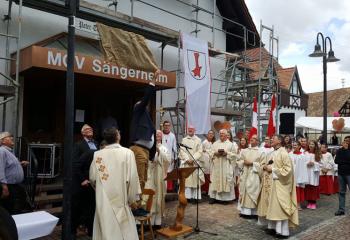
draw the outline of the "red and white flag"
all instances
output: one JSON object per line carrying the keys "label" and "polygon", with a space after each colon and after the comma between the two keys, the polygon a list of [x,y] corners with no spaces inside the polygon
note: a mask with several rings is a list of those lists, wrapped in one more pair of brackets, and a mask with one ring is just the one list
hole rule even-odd
{"label": "red and white flag", "polygon": [[192,125],[196,128],[196,133],[201,134],[206,134],[210,128],[211,124],[210,117],[210,90],[211,86],[208,47],[207,42],[185,34],[182,34],[183,58],[184,82],[186,93],[186,126]]}
{"label": "red and white flag", "polygon": [[276,132],[276,118],[275,120],[276,114],[276,102],[275,93],[272,97],[271,102],[271,107],[270,112],[269,119],[268,123],[267,136],[272,137]]}
{"label": "red and white flag", "polygon": [[258,121],[257,117],[258,119],[257,106],[257,100],[255,96],[254,98],[253,107],[252,122],[252,126],[250,130],[249,137],[249,141],[253,135],[257,135],[258,125]]}

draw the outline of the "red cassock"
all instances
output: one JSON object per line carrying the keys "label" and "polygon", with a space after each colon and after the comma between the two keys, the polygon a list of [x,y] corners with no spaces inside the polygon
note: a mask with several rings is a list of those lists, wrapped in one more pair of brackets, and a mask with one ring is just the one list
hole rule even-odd
{"label": "red cassock", "polygon": [[320,198],[319,187],[320,186],[306,185],[305,188],[305,200],[308,201],[315,201],[319,199]]}
{"label": "red cassock", "polygon": [[208,193],[209,189],[209,184],[210,174],[205,174],[205,182],[201,187],[201,191],[204,192]]}
{"label": "red cassock", "polygon": [[[238,199],[239,197],[239,185],[237,184],[234,188],[235,194],[235,198]],[[236,176],[236,182],[240,181],[239,180],[238,176]]]}
{"label": "red cassock", "polygon": [[174,188],[173,184],[174,186],[173,181],[169,180],[168,182],[167,180],[167,192],[172,192]]}
{"label": "red cassock", "polygon": [[296,187],[297,202],[300,203],[305,201],[305,188],[300,187]]}
{"label": "red cassock", "polygon": [[320,194],[325,194],[329,195],[334,193],[334,185],[333,176],[329,175],[324,175],[320,176],[320,181],[319,185],[320,189]]}

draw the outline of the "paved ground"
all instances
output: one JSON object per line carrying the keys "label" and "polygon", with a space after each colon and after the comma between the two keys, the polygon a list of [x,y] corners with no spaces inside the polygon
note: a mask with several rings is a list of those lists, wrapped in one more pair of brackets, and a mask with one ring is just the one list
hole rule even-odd
{"label": "paved ground", "polygon": [[[224,240],[228,239],[232,240],[239,239],[273,239],[264,232],[263,228],[257,225],[255,220],[248,220],[239,218],[235,202],[228,205],[215,204],[210,205],[205,201],[199,204],[199,226],[201,230],[217,233],[219,236],[212,236],[205,233],[194,234],[185,239],[207,239]],[[350,216],[335,217],[334,213],[337,209],[338,203],[337,194],[330,196],[322,196],[318,204],[318,209],[314,210],[305,209],[299,212],[300,226],[292,230],[290,239],[303,239],[307,240],[316,239],[335,239],[339,240],[344,239],[350,239]],[[191,226],[195,226],[196,212],[196,205],[190,203],[187,208],[184,223]],[[166,215],[164,221],[165,225],[173,224],[176,208],[176,202],[172,201],[167,203]],[[49,237],[43,238],[40,240],[53,240],[60,239],[60,230],[58,227],[55,232]],[[80,237],[79,240],[88,240],[91,238],[85,237]],[[347,209],[350,209],[350,204],[347,205]],[[348,195],[347,203],[349,203],[349,195]],[[177,239],[184,239],[182,236]]]}

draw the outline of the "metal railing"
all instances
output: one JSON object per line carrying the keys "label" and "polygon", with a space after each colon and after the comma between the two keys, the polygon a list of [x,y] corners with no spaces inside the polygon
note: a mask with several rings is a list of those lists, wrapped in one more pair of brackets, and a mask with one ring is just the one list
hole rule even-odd
{"label": "metal railing", "polygon": [[36,156],[32,150],[28,147],[28,143],[27,139],[23,137],[19,137],[18,139],[17,137],[17,146],[16,148],[17,156],[19,156],[19,159],[25,159],[22,153],[26,153],[29,154],[25,157],[30,161],[29,166],[27,166],[24,177],[24,182],[23,182],[25,189],[27,193],[28,201],[32,209],[36,209],[35,203],[35,199],[38,175],[38,160]]}

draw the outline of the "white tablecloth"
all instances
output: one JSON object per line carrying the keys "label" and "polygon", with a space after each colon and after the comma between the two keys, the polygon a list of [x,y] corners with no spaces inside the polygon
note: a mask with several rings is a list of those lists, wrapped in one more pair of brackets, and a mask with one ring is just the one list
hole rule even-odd
{"label": "white tablecloth", "polygon": [[45,236],[51,234],[57,223],[59,219],[56,217],[44,211],[22,214],[14,215],[12,216],[16,224],[18,233],[19,240],[26,240],[33,239]]}

